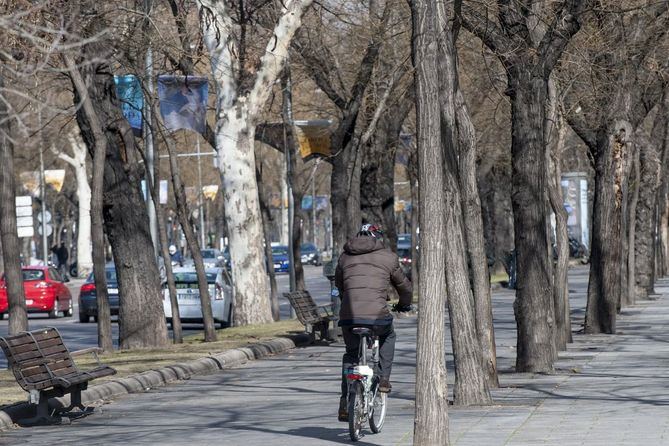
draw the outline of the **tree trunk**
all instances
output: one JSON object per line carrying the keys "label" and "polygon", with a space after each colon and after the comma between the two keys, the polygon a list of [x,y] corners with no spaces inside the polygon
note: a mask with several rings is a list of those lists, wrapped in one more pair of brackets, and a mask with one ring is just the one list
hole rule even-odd
{"label": "tree trunk", "polygon": [[17,232],[17,227],[15,199],[15,187],[13,149],[13,144],[11,140],[11,123],[12,117],[9,112],[5,97],[1,93],[4,88],[4,75],[0,71],[0,163],[3,167],[0,171],[0,199],[2,203],[0,207],[0,224],[2,252],[4,267],[6,292],[7,296],[9,317],[8,330],[9,336],[28,330],[28,323],[22,273],[21,269],[19,240]]}
{"label": "tree trunk", "polygon": [[[359,231],[361,224],[360,195],[361,155],[357,152],[361,149],[350,140],[346,144],[334,158],[331,177],[331,195],[333,242],[333,252],[337,255],[341,253],[346,242]],[[337,147],[333,147],[336,154]]]}
{"label": "tree trunk", "polygon": [[[90,139],[88,146],[93,158],[93,171],[91,205],[91,215],[92,225],[91,229],[94,281],[95,282],[98,323],[98,345],[104,352],[113,350],[110,309],[107,290],[104,228],[103,217],[104,207],[105,159],[107,155],[109,143],[101,122],[88,91],[89,87],[85,85],[84,78],[77,69],[73,60],[68,56],[63,56],[68,68],[75,95],[75,105],[79,103],[77,118],[81,129],[81,123],[80,116],[87,121]],[[80,102],[76,100],[82,98]]]}
{"label": "tree trunk", "polygon": [[567,220],[568,215],[564,205],[564,200],[562,195],[560,162],[561,162],[566,132],[566,127],[558,113],[557,118],[558,124],[552,128],[557,133],[555,143],[548,159],[548,189],[549,201],[556,219],[556,241],[557,259],[553,272],[553,285],[552,294],[556,328],[555,337],[555,346],[558,351],[565,351],[568,343],[572,342],[571,323],[571,315],[569,298],[568,279],[569,245]]}
{"label": "tree trunk", "polygon": [[463,224],[465,229],[466,243],[475,307],[477,336],[480,343],[485,376],[487,384],[491,389],[499,386],[497,371],[495,333],[494,333],[489,271],[485,245],[481,205],[476,175],[476,140],[475,131],[466,104],[458,87],[455,98],[455,106],[460,147],[459,172],[460,186],[462,193]]}
{"label": "tree trunk", "polygon": [[169,156],[169,160],[172,184],[176,203],[176,214],[182,229],[193,260],[197,278],[204,330],[204,342],[213,342],[217,340],[212,309],[211,297],[209,291],[209,286],[203,261],[201,249],[198,238],[194,231],[194,224],[191,218],[186,199],[185,191],[181,180],[180,175],[176,152],[173,141],[170,136],[166,136],[165,141]]}
{"label": "tree trunk", "polygon": [[639,299],[646,299],[654,290],[653,275],[654,271],[655,217],[657,190],[660,185],[660,174],[661,170],[660,155],[653,141],[637,133],[635,142],[639,152],[640,181],[638,201],[636,211],[637,234],[634,247],[636,262],[635,278],[636,284],[636,294]]}
{"label": "tree trunk", "polygon": [[514,311],[518,330],[516,372],[551,372],[556,355],[553,340],[555,333],[555,324],[551,286],[550,263],[552,257],[548,251],[546,224],[547,219],[544,192],[546,188],[545,143],[543,134],[547,93],[547,80],[521,67],[515,67],[509,74],[509,83],[512,108],[512,199],[517,267],[516,299],[514,303]]}
{"label": "tree trunk", "polygon": [[271,307],[269,299],[269,285],[264,263],[262,219],[258,199],[258,187],[255,177],[255,157],[253,148],[255,128],[250,123],[246,106],[242,103],[235,109],[229,111],[218,130],[216,138],[225,204],[225,210],[231,257],[233,281],[235,289],[234,318],[235,325],[243,325],[263,323],[272,321]]}
{"label": "tree trunk", "polygon": [[627,289],[623,290],[622,305],[629,306],[636,304],[636,224],[637,208],[640,189],[640,151],[637,147],[634,151],[633,158],[631,162],[630,194],[630,198],[628,207],[629,223],[627,240],[628,238],[627,275]]}
{"label": "tree trunk", "polygon": [[595,194],[593,208],[593,223],[590,277],[588,288],[588,299],[586,308],[585,333],[615,333],[617,308],[620,292],[620,270],[622,250],[621,238],[622,222],[622,208],[623,192],[622,188],[624,168],[623,157],[632,136],[632,125],[626,121],[618,121],[610,124],[599,132],[595,157]]}
{"label": "tree trunk", "polygon": [[420,218],[420,204],[419,190],[420,188],[418,180],[418,160],[417,147],[414,146],[409,156],[408,169],[408,175],[410,183],[411,197],[412,206],[411,209],[411,256],[412,260],[411,267],[411,278],[414,291],[414,296],[420,287],[420,258],[419,247],[420,239],[418,231]]}
{"label": "tree trunk", "polygon": [[417,135],[420,187],[421,264],[419,297],[421,309],[419,313],[416,352],[416,405],[414,427],[414,442],[415,446],[449,445],[449,437],[447,389],[445,359],[445,347],[444,318],[446,287],[444,271],[446,265],[445,241],[447,237],[445,226],[445,204],[442,198],[444,187],[440,121],[437,52],[436,12],[431,6],[433,2],[422,0],[415,0],[411,2],[413,29],[412,42],[416,98]]}
{"label": "tree trunk", "polygon": [[280,321],[280,310],[277,285],[275,272],[273,266],[274,262],[273,258],[271,230],[271,224],[273,220],[268,203],[269,199],[262,181],[262,172],[260,167],[256,165],[256,180],[259,185],[258,193],[259,197],[259,203],[262,215],[264,243],[264,252],[266,259],[267,271],[269,279],[270,289],[270,297],[272,317],[274,321]]}
{"label": "tree trunk", "polygon": [[[119,347],[123,349],[164,346],[167,342],[167,335],[158,270],[152,242],[150,235],[148,217],[140,186],[143,169],[139,165],[132,131],[122,114],[115,90],[112,72],[108,63],[100,60],[98,55],[108,53],[107,44],[101,41],[86,45],[84,52],[87,62],[74,69],[80,71],[82,79],[91,79],[86,92],[106,138],[106,150],[104,172],[104,216],[106,232],[113,252],[117,272],[120,299],[119,320]],[[90,152],[94,156],[96,143],[94,125],[80,107],[77,111],[77,120],[84,140]],[[82,96],[75,88],[75,104],[79,103]]]}
{"label": "tree trunk", "polygon": [[[158,237],[160,254],[162,257],[165,270],[165,274],[170,300],[172,318],[171,319],[172,336],[174,345],[183,343],[183,338],[177,293],[172,265],[169,252],[169,241],[167,231],[167,225],[164,208],[160,201],[160,162],[155,162],[153,175],[147,174],[148,181],[146,186],[149,188],[155,207],[158,230]],[[156,129],[155,120],[154,118],[154,129]],[[156,135],[157,131],[152,133]],[[155,109],[153,115],[155,117]]]}
{"label": "tree trunk", "polygon": [[87,277],[92,270],[91,229],[91,189],[89,184],[86,163],[87,149],[78,132],[74,132],[67,135],[72,149],[72,156],[69,156],[64,153],[58,153],[58,157],[68,163],[74,171],[77,187],[78,212],[77,235],[77,273],[78,277],[83,278]]}

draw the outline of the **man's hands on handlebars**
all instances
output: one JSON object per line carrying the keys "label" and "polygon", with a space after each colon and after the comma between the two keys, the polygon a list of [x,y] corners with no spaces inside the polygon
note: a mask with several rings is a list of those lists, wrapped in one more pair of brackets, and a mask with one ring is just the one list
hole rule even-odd
{"label": "man's hands on handlebars", "polygon": [[409,312],[413,310],[414,309],[413,305],[400,305],[399,303],[395,303],[391,308],[393,312],[400,312],[398,313],[405,312]]}

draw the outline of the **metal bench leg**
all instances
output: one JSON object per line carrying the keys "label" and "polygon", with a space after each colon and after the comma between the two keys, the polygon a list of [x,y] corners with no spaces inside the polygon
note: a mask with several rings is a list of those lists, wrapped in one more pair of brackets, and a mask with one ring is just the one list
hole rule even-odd
{"label": "metal bench leg", "polygon": [[[70,399],[71,401],[69,406],[65,408],[59,409],[56,411],[60,414],[64,414],[69,419],[82,417],[94,412],[94,407],[88,407],[83,405],[81,401],[81,389],[82,388],[78,387],[70,392]],[[79,412],[70,413],[74,408],[79,409]]]}
{"label": "metal bench leg", "polygon": [[52,416],[52,412],[48,405],[49,395],[43,391],[30,393],[30,402],[35,403],[36,407],[36,413],[34,417],[18,420],[17,424],[24,427],[40,425],[65,424],[69,424],[69,419],[63,419],[62,417]]}

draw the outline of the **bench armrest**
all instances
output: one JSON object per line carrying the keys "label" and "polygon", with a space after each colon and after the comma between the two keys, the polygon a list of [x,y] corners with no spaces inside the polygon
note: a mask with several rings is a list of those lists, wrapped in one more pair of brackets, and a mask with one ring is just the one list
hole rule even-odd
{"label": "bench armrest", "polygon": [[70,356],[74,357],[78,356],[82,356],[88,354],[92,354],[94,357],[99,367],[101,364],[98,355],[98,354],[102,353],[102,349],[98,347],[90,347],[92,348],[88,348],[71,352],[70,351]]}
{"label": "bench armrest", "polygon": [[330,317],[334,317],[334,309],[332,304],[331,303],[329,304],[325,304],[317,305],[317,310],[320,315],[322,311],[326,316]]}

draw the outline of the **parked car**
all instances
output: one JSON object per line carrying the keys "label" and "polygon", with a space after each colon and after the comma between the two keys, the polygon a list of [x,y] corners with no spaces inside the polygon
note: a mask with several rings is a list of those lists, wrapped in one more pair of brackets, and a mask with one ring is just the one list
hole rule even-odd
{"label": "parked car", "polygon": [[[197,275],[194,268],[177,268],[174,272],[180,318],[183,323],[202,323],[202,310]],[[206,273],[214,320],[223,328],[232,324],[232,290],[230,278],[227,271],[223,268],[206,269]],[[163,292],[163,306],[168,323],[172,323],[172,310],[169,291],[166,287]]]}
{"label": "parked car", "polygon": [[[73,315],[73,305],[71,293],[65,284],[68,280],[62,276],[53,266],[27,266],[22,268],[22,272],[26,301],[26,308],[29,313],[48,313],[50,318],[56,318],[61,316],[70,317]],[[8,311],[8,305],[7,292],[4,275],[0,281],[0,319],[2,319]]]}
{"label": "parked car", "polygon": [[302,264],[311,264],[317,266],[322,265],[322,261],[321,256],[319,251],[315,245],[311,243],[303,243],[300,248],[301,254],[301,260]]}
{"label": "parked car", "polygon": [[[79,304],[79,321],[87,324],[92,316],[96,323],[98,319],[97,299],[96,288],[93,273],[90,273],[84,284],[80,287]],[[110,310],[111,315],[118,315],[119,309],[119,294],[116,270],[114,264],[108,264],[105,268],[105,274],[107,285],[107,293]]]}
{"label": "parked car", "polygon": [[290,267],[289,255],[288,251],[288,247],[283,245],[278,245],[276,246],[272,246],[273,266],[275,273],[282,272],[288,272]]}
{"label": "parked car", "polygon": [[208,269],[219,267],[223,267],[225,262],[223,254],[219,251],[215,249],[202,249],[201,254],[203,258],[204,267]]}
{"label": "parked car", "polygon": [[411,248],[411,234],[409,233],[400,233],[402,234],[397,234],[397,247],[398,249]]}

